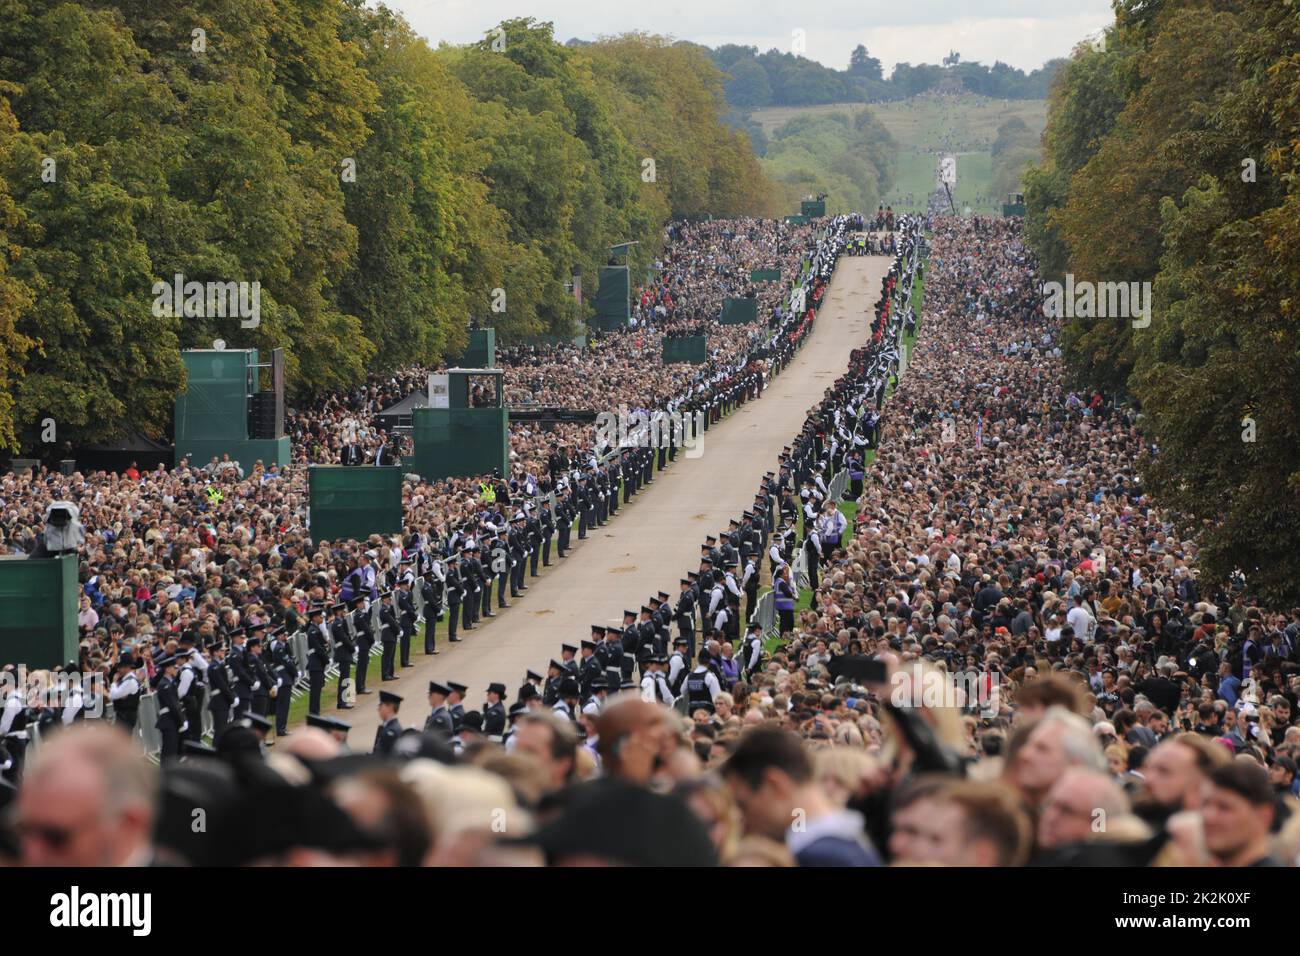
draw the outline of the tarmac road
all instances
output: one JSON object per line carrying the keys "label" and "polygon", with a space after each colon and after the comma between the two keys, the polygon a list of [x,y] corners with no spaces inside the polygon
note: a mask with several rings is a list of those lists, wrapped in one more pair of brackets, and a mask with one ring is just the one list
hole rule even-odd
{"label": "tarmac road", "polygon": [[380,683],[377,658],[371,660],[367,682],[371,694],[358,697],[354,710],[325,710],[352,723],[349,743],[355,751],[370,751],[378,724],[376,708],[379,688],[403,695],[401,725],[422,727],[428,713],[427,682],[453,680],[467,685],[466,710],[482,709],[487,685],[498,680],[508,687],[507,707],[511,704],[528,668],[543,674],[548,659],[560,657],[560,645],[588,639],[592,624],[621,626],[623,608],[636,610],[660,589],[677,598],[679,578],[698,567],[699,546],[707,534],[717,534],[751,505],[763,472],[775,469],[780,451],[799,432],[808,411],[847,367],[849,352],[865,342],[872,308],[891,260],[887,257],[841,257],[812,333],[786,369],[770,383],[760,399],[749,402],[703,434],[699,458],[678,458],[602,528],[595,529],[564,558],[536,578],[525,578],[530,589],[495,618],[483,620],[457,644],[447,644],[445,618],[437,629],[438,656],[424,657],[421,637],[412,638],[414,667],[399,671],[399,681]]}

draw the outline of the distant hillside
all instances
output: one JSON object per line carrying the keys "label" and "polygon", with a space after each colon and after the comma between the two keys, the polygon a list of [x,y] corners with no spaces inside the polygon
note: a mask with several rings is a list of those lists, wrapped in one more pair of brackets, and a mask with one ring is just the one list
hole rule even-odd
{"label": "distant hillside", "polygon": [[[800,137],[838,116],[853,127],[865,116],[874,117],[871,126],[886,130],[889,138],[875,137],[891,151],[890,160],[882,164],[888,173],[879,191],[868,193],[869,203],[885,202],[897,209],[922,209],[934,188],[938,154],[949,151],[958,155],[958,182],[954,197],[959,208],[982,213],[999,213],[1005,193],[1016,188],[1025,165],[1039,156],[1039,143],[1046,120],[1046,100],[1006,100],[966,94],[948,95],[930,93],[900,101],[869,106],[862,103],[841,103],[796,107],[771,107],[750,111],[740,122],[769,154],[778,140],[784,153],[796,150]],[[836,177],[827,169],[819,189],[810,179],[807,191],[826,191],[831,205],[838,207]],[[775,179],[785,180],[787,171],[764,155],[764,164]]]}

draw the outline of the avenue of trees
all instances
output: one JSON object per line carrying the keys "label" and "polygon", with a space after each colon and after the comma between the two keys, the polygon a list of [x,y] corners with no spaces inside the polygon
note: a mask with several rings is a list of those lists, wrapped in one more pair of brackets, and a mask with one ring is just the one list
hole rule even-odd
{"label": "avenue of trees", "polygon": [[1026,176],[1028,235],[1049,280],[1071,273],[1077,282],[1151,282],[1154,297],[1149,328],[1125,319],[1067,319],[1065,346],[1077,384],[1128,393],[1139,404],[1151,447],[1145,471],[1148,488],[1185,533],[1197,533],[1204,544],[1201,567],[1219,581],[1241,568],[1254,591],[1285,607],[1300,603],[1300,59],[1300,9],[1276,0],[1118,0],[1117,21],[1102,50],[1084,46],[1063,68],[1053,90],[1042,162]]}
{"label": "avenue of trees", "polygon": [[[700,48],[638,34],[572,48],[556,42],[549,24],[517,19],[503,23],[475,45],[433,49],[392,12],[351,0],[120,0],[110,3],[0,0],[0,448],[35,447],[45,420],[55,420],[60,443],[105,439],[129,429],[163,435],[185,375],[178,350],[225,339],[231,347],[287,348],[291,388],[296,398],[357,383],[370,373],[417,360],[434,362],[463,348],[470,316],[490,319],[503,339],[572,332],[583,317],[564,283],[580,268],[589,299],[612,244],[637,239],[637,266],[654,256],[668,218],[705,213],[721,216],[774,214],[779,193],[765,177],[745,135],[725,125],[724,76]],[[156,306],[154,284],[180,275],[188,282],[260,282],[260,325],[247,328],[237,316],[172,315]],[[505,290],[504,312],[492,313],[496,288]]]}

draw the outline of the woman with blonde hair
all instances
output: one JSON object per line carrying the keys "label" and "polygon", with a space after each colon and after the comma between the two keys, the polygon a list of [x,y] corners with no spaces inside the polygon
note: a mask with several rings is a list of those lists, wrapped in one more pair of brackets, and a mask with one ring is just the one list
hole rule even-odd
{"label": "woman with blonde hair", "polygon": [[876,759],[862,749],[841,746],[824,748],[814,752],[814,778],[831,801],[840,809],[846,808],[850,799],[861,792],[864,786],[879,775],[880,766]]}

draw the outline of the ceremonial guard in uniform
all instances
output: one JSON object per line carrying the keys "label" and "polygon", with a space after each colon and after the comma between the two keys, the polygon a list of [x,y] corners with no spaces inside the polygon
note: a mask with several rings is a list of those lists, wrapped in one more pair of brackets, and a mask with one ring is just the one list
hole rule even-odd
{"label": "ceremonial guard in uniform", "polygon": [[[143,689],[136,672],[137,662],[128,652],[119,658],[114,670],[115,674],[109,690],[109,698],[112,704],[115,724],[122,726],[129,733],[133,733],[137,721],[139,704]],[[210,664],[209,673],[213,670]]]}
{"label": "ceremonial guard in uniform", "polygon": [[334,618],[330,625],[330,633],[334,646],[334,660],[339,668],[339,675],[337,689],[336,706],[341,709],[351,708],[351,671],[357,648],[352,636],[346,612],[346,605],[341,602],[332,606]]}
{"label": "ceremonial guard in uniform", "polygon": [[181,639],[182,646],[177,652],[178,665],[177,694],[184,711],[184,720],[189,725],[182,737],[186,740],[197,741],[202,739],[202,715],[206,685],[204,680],[207,663],[193,647],[193,635],[186,633]]}
{"label": "ceremonial guard in uniform", "polygon": [[230,632],[231,647],[227,659],[228,668],[233,678],[235,700],[232,704],[235,719],[239,718],[250,711],[252,704],[254,678],[247,664],[247,652],[244,645],[246,635],[241,627]]}
{"label": "ceremonial guard in uniform", "polygon": [[292,690],[299,677],[297,663],[287,642],[283,625],[273,633],[271,647],[272,666],[277,670],[277,686],[275,710],[276,737],[287,735],[288,721],[292,697]]}
{"label": "ceremonial guard in uniform", "polygon": [[439,683],[430,681],[429,686],[429,702],[432,710],[424,725],[424,732],[436,730],[444,733],[449,737],[453,734],[454,730],[450,711],[446,703],[448,698],[452,693],[450,688]]}
{"label": "ceremonial guard in uniform", "polygon": [[746,598],[745,609],[745,617],[746,623],[751,619],[758,600],[761,574],[758,563],[758,557],[756,551],[751,551],[746,559],[741,585]]}
{"label": "ceremonial guard in uniform", "polygon": [[186,727],[183,708],[176,689],[177,663],[175,658],[169,656],[155,662],[159,675],[155,691],[158,698],[158,713],[155,726],[161,735],[160,759],[179,756],[180,750],[181,733]]}
{"label": "ceremonial guard in uniform", "polygon": [[322,625],[325,607],[319,604],[311,607],[309,611],[309,624],[307,630],[307,667],[309,683],[309,713],[319,714],[321,694],[324,684],[325,671],[329,662],[329,654],[328,643]]}
{"label": "ceremonial guard in uniform", "polygon": [[381,681],[396,681],[395,668],[396,654],[401,625],[392,602],[394,594],[390,589],[381,593],[380,622],[380,638],[382,646],[381,669]]}
{"label": "ceremonial guard in uniform", "polygon": [[425,625],[424,636],[424,651],[427,656],[439,653],[436,649],[436,626],[442,607],[443,596],[445,589],[445,574],[439,562],[434,562],[434,566],[425,574],[421,583],[421,594],[423,602],[423,613]]}
{"label": "ceremonial guard in uniform", "polygon": [[371,693],[366,688],[366,679],[370,654],[375,641],[372,626],[372,614],[364,596],[359,596],[353,602],[353,610],[350,617],[352,628],[356,636],[356,694],[362,695]]}
{"label": "ceremonial guard in uniform", "polygon": [[[582,640],[581,645],[581,659],[578,669],[578,677],[581,693],[584,698],[589,695],[592,682],[602,674],[603,667],[596,655],[597,644],[591,640]],[[601,632],[603,637],[603,626]]]}
{"label": "ceremonial guard in uniform", "polygon": [[466,712],[463,703],[464,697],[468,689],[466,685],[448,680],[445,685],[450,689],[451,693],[448,698],[448,703],[453,725],[453,732],[459,732],[463,725]]}
{"label": "ceremonial guard in uniform", "polygon": [[[274,680],[263,656],[262,639],[260,635],[249,637],[246,643],[247,656],[246,661],[254,678],[251,713],[265,717],[270,711],[271,692],[275,684]],[[261,625],[250,629],[257,631],[262,630]]]}
{"label": "ceremonial guard in uniform", "polygon": [[397,718],[403,698],[396,694],[381,689],[379,693],[378,710],[381,723],[377,729],[373,749],[374,754],[387,755],[392,753],[395,743],[403,730]]}
{"label": "ceremonial guard in uniform", "polygon": [[230,721],[235,704],[235,693],[233,689],[230,670],[226,662],[226,644],[217,640],[210,644],[211,658],[208,669],[208,675],[210,692],[208,709],[212,717],[213,726],[212,730],[214,746],[218,743]]}
{"label": "ceremonial guard in uniform", "polygon": [[460,569],[460,556],[456,553],[452,553],[448,558],[446,566],[446,576],[443,587],[448,609],[448,641],[453,643],[460,642],[461,638],[457,637],[461,603],[464,597],[464,586]]}
{"label": "ceremonial guard in uniform", "polygon": [[540,519],[538,519],[540,527],[540,542],[541,562],[543,567],[550,567],[551,540],[555,530],[555,518],[548,498],[542,503]]}
{"label": "ceremonial guard in uniform", "polygon": [[581,691],[579,683],[576,679],[570,676],[565,676],[560,681],[558,691],[558,699],[552,706],[552,713],[572,721],[576,721],[577,713],[577,708],[581,698]]}
{"label": "ceremonial guard in uniform", "polygon": [[487,702],[483,710],[483,733],[490,737],[504,734],[506,723],[506,711],[503,701],[507,691],[505,685],[501,683],[493,683],[488,686],[487,693]]}
{"label": "ceremonial guard in uniform", "polygon": [[410,580],[404,576],[398,580],[394,596],[400,623],[400,661],[403,668],[412,666],[410,657],[411,651],[411,640],[417,626],[418,614],[415,607]]}
{"label": "ceremonial guard in uniform", "polygon": [[543,706],[551,707],[558,699],[559,691],[559,682],[565,674],[565,668],[561,662],[551,659],[548,664],[548,669],[542,693]]}

